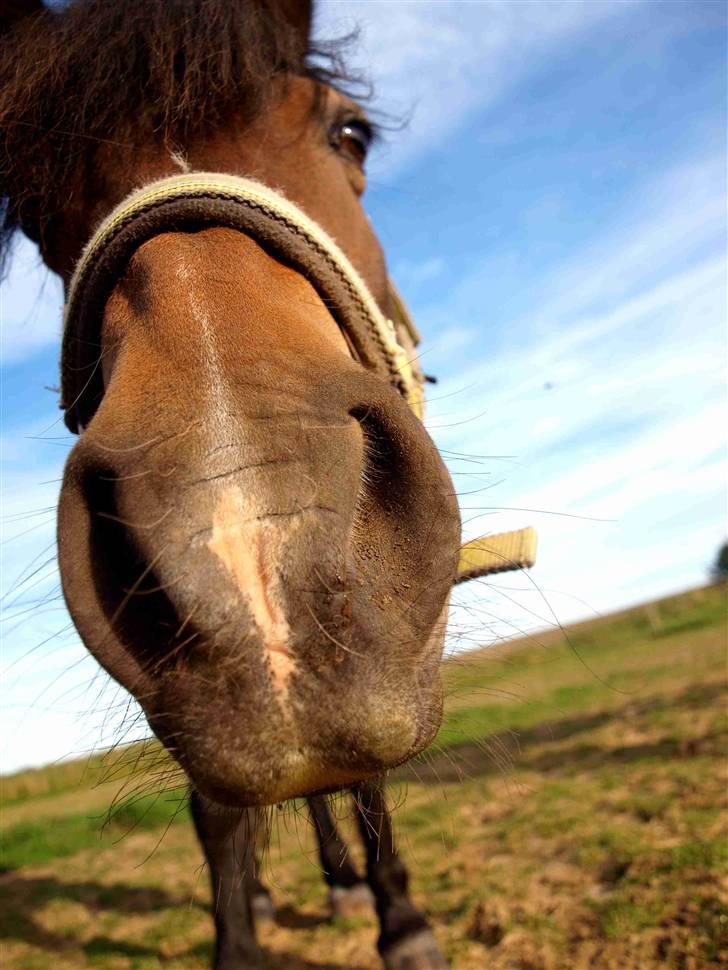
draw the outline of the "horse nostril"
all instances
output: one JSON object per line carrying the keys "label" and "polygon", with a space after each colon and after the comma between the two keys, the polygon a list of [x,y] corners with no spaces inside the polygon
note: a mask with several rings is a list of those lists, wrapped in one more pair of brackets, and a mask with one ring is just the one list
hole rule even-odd
{"label": "horse nostril", "polygon": [[157,666],[180,651],[176,633],[182,625],[172,602],[163,589],[153,563],[147,561],[136,546],[132,533],[119,514],[116,498],[116,475],[107,468],[87,469],[82,478],[82,493],[89,515],[88,551],[92,567],[91,571],[97,600],[115,634],[136,658],[142,667]]}
{"label": "horse nostril", "polygon": [[395,482],[397,466],[396,448],[387,432],[382,419],[374,407],[359,406],[350,410],[349,414],[358,421],[362,433],[364,450],[363,457],[362,483],[368,496],[373,500],[379,493],[386,495]]}

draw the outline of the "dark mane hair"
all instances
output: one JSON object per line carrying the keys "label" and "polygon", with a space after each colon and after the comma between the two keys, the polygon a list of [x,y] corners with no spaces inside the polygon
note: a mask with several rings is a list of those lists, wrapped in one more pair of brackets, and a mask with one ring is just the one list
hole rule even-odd
{"label": "dark mane hair", "polygon": [[92,162],[96,146],[106,143],[140,144],[155,141],[181,148],[188,137],[203,134],[221,125],[232,110],[244,110],[252,117],[262,110],[275,78],[285,73],[304,74],[326,83],[356,82],[344,71],[341,42],[304,48],[299,33],[285,19],[276,0],[74,0],[70,4],[40,11],[11,29],[0,42],[0,269],[10,235],[20,225],[41,227],[59,201],[69,198]]}

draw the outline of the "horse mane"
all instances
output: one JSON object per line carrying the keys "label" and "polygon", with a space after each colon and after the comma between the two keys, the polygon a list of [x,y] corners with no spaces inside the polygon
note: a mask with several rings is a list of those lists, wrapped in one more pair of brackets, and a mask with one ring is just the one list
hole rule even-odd
{"label": "horse mane", "polygon": [[234,109],[252,118],[263,109],[276,78],[287,73],[309,76],[323,83],[343,84],[358,80],[347,75],[342,56],[344,42],[304,47],[299,32],[286,20],[275,0],[75,0],[68,5],[38,11],[5,33],[0,42],[0,266],[13,231],[20,226],[37,236],[60,203],[73,197],[101,144],[142,145],[154,140],[174,150],[184,147],[186,139],[218,129]]}

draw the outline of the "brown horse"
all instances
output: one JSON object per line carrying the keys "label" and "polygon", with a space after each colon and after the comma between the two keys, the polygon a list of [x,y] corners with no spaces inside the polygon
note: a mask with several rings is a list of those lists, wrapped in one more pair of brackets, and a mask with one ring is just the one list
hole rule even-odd
{"label": "brown horse", "polygon": [[[4,237],[18,227],[39,244],[43,260],[62,277],[72,298],[64,341],[63,400],[68,426],[81,433],[66,465],[58,517],[61,578],[66,602],[84,643],[105,669],[139,701],[153,730],[190,777],[194,820],[211,868],[216,909],[218,969],[259,965],[250,910],[255,881],[249,812],[294,796],[308,795],[332,891],[361,884],[345,856],[322,793],[353,786],[381,925],[380,950],[387,966],[415,968],[445,965],[423,918],[407,899],[406,872],[397,860],[378,776],[420,752],[432,739],[441,721],[440,663],[450,589],[459,563],[460,521],[451,481],[436,448],[409,405],[399,366],[380,365],[390,348],[379,324],[397,313],[382,253],[360,203],[372,126],[360,107],[342,92],[347,80],[337,54],[311,45],[311,4],[302,0],[80,0],[50,11],[37,0],[1,0],[0,117]],[[122,246],[92,244],[93,281],[77,268],[97,224],[138,189],[179,173],[220,173],[254,180],[271,204],[292,207],[261,229],[255,203],[240,223],[241,200],[206,196],[185,209],[162,206],[150,224],[142,205]],[[379,346],[350,320],[348,304],[360,295],[364,322],[373,320]],[[322,278],[335,250],[348,268],[331,286]],[[315,227],[300,253],[292,247],[307,216]]]}

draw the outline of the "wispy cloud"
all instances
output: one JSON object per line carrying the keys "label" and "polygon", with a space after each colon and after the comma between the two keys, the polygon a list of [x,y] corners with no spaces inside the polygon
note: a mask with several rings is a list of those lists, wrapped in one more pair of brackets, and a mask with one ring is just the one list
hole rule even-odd
{"label": "wispy cloud", "polygon": [[[477,335],[466,349],[469,365],[440,385],[429,418],[435,437],[447,454],[517,454],[515,463],[482,462],[484,491],[461,499],[469,535],[535,522],[541,534],[541,554],[532,580],[549,585],[549,599],[561,621],[584,615],[589,606],[602,611],[705,579],[708,562],[723,537],[726,497],[726,273],[722,229],[723,193],[715,191],[716,159],[678,166],[645,192],[642,206],[618,213],[591,246],[534,287],[535,306],[509,328],[515,336],[476,359]],[[511,622],[520,627],[540,625],[524,611],[538,591],[528,578],[521,584],[521,612],[511,603],[501,605],[501,636]],[[450,460],[453,467],[465,492],[478,486],[472,462]],[[476,274],[461,282],[458,300],[481,291],[485,281]],[[470,608],[478,597],[463,592],[462,599]]]}
{"label": "wispy cloud", "polygon": [[40,349],[59,342],[63,302],[62,285],[59,277],[49,271],[42,263],[36,246],[23,237],[19,236],[15,240],[12,262],[12,272],[0,285],[0,365],[16,364],[32,356]]}
{"label": "wispy cloud", "polygon": [[557,47],[604,20],[622,15],[639,0],[614,3],[607,0],[550,0],[547,13],[541,0],[482,0],[476,3],[433,1],[391,3],[386,0],[324,0],[317,9],[316,30],[321,37],[344,36],[360,28],[360,47],[352,58],[375,81],[376,107],[394,117],[409,119],[407,139],[400,139],[374,160],[372,171],[375,177],[393,179],[413,158],[434,149],[475,111],[497,101]]}

